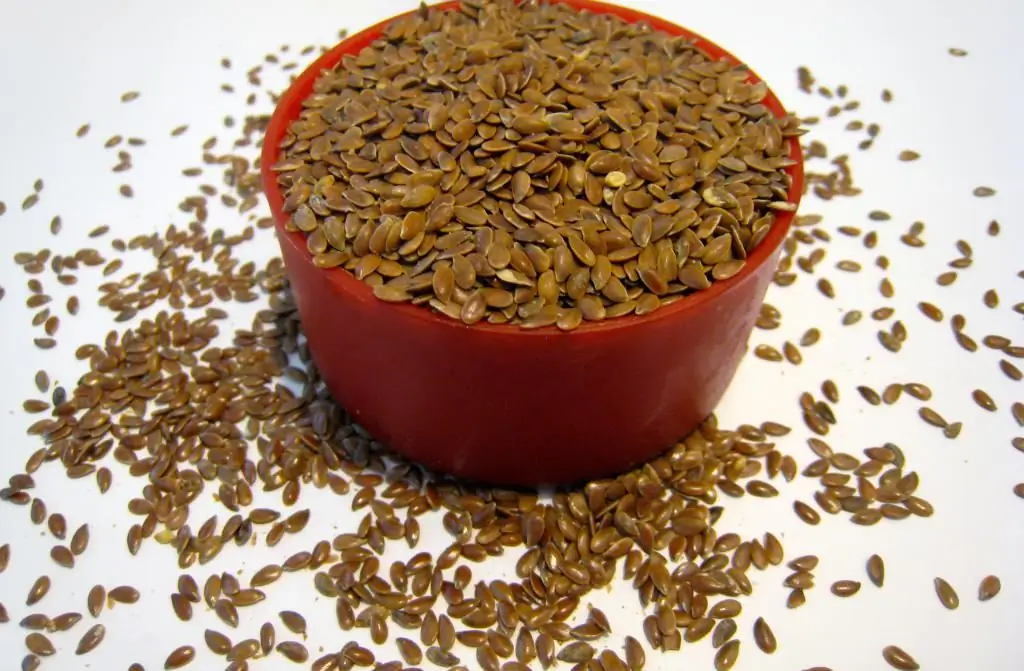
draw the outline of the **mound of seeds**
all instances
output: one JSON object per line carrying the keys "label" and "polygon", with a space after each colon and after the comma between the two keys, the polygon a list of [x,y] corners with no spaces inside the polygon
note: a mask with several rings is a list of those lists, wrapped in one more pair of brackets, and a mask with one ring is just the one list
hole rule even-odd
{"label": "mound of seeds", "polygon": [[750,251],[764,239],[780,211],[796,209],[790,200],[791,138],[802,134],[796,117],[776,118],[763,102],[769,91],[764,83],[749,83],[747,69],[711,59],[690,43],[614,17],[579,12],[564,4],[463,1],[460,11],[425,10],[390,25],[380,39],[319,77],[301,113],[282,141],[282,157],[275,166],[291,231],[302,231],[318,268],[344,268],[372,286],[378,299],[424,305],[460,321],[572,329],[586,321],[646,312],[740,272]]}

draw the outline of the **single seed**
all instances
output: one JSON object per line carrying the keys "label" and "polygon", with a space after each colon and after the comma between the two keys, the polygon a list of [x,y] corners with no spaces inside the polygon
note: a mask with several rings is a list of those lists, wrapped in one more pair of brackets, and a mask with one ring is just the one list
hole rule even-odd
{"label": "single seed", "polygon": [[882,587],[884,583],[884,563],[881,557],[876,554],[872,554],[867,563],[867,574],[872,583],[877,587]]}
{"label": "single seed", "polygon": [[52,548],[50,554],[52,560],[60,566],[67,568],[73,568],[75,563],[74,554],[66,547],[62,545],[57,545]]}
{"label": "single seed", "polygon": [[714,663],[716,671],[728,671],[732,669],[738,659],[740,650],[740,641],[734,639],[726,643],[716,654],[714,659]]}
{"label": "single seed", "polygon": [[757,645],[762,651],[768,654],[774,653],[777,648],[777,642],[773,632],[769,626],[762,617],[758,617],[754,624],[754,638]]}
{"label": "single seed", "polygon": [[56,650],[51,641],[43,634],[36,632],[31,632],[25,638],[25,644],[27,649],[32,653],[41,657],[46,657],[55,654]]}
{"label": "single seed", "polygon": [[71,552],[77,556],[82,554],[88,546],[89,540],[89,529],[87,524],[84,524],[78,528],[73,535],[69,545]]}
{"label": "single seed", "polygon": [[51,579],[46,575],[42,575],[34,582],[29,591],[26,600],[26,605],[31,606],[37,603],[45,597],[49,590],[51,585]]}
{"label": "single seed", "polygon": [[831,587],[831,590],[834,595],[842,597],[848,597],[854,595],[860,590],[861,584],[860,582],[851,580],[840,580],[833,583]]}
{"label": "single seed", "polygon": [[817,511],[807,504],[799,500],[794,502],[794,509],[797,515],[801,520],[810,525],[816,525],[820,523],[821,519]]}
{"label": "single seed", "polygon": [[21,620],[20,625],[23,628],[33,630],[42,630],[46,629],[52,625],[50,618],[43,614],[35,613],[27,616]]}
{"label": "single seed", "polygon": [[81,638],[75,650],[75,655],[82,655],[92,651],[101,643],[105,635],[105,627],[101,624],[96,624],[89,629]]}
{"label": "single seed", "polygon": [[177,648],[169,654],[164,663],[164,669],[168,671],[175,669],[179,669],[191,663],[195,657],[195,648],[189,645],[184,645]]}
{"label": "single seed", "polygon": [[173,593],[171,596],[172,609],[178,619],[182,621],[187,621],[191,620],[192,614],[192,607],[191,602],[180,593]]}
{"label": "single seed", "polygon": [[53,631],[61,632],[69,630],[79,622],[82,618],[81,614],[76,612],[68,612],[57,616],[52,620],[51,625]]}
{"label": "single seed", "polygon": [[890,645],[885,647],[882,652],[883,659],[892,667],[901,671],[916,671],[921,668],[911,655],[898,647]]}
{"label": "single seed", "polygon": [[989,575],[984,578],[979,585],[978,594],[979,601],[987,601],[995,597],[1001,591],[1001,581],[997,576]]}
{"label": "single seed", "polygon": [[955,610],[959,604],[959,599],[957,594],[950,584],[941,577],[934,578],[934,585],[936,593],[941,603],[949,610]]}
{"label": "single seed", "polygon": [[110,590],[107,596],[113,602],[125,604],[134,604],[140,599],[140,593],[136,588],[129,586],[119,586]]}
{"label": "single seed", "polygon": [[211,629],[207,629],[204,634],[204,639],[208,648],[215,654],[223,656],[229,652],[233,645],[231,641],[228,637],[221,633]]}
{"label": "single seed", "polygon": [[919,410],[919,416],[928,424],[941,428],[945,428],[949,423],[940,415],[929,407],[923,405]]}
{"label": "single seed", "polygon": [[980,186],[975,188],[972,192],[974,196],[981,198],[990,197],[996,195],[996,190],[990,187],[984,186]]}
{"label": "single seed", "polygon": [[766,361],[779,362],[783,360],[783,355],[776,349],[768,345],[757,345],[754,351],[755,356]]}
{"label": "single seed", "polygon": [[87,608],[90,614],[94,617],[98,617],[106,601],[106,590],[100,585],[95,585],[90,591],[87,597]]}
{"label": "single seed", "polygon": [[295,641],[285,641],[280,643],[276,646],[276,650],[289,660],[296,663],[303,663],[308,660],[309,654],[305,645]]}

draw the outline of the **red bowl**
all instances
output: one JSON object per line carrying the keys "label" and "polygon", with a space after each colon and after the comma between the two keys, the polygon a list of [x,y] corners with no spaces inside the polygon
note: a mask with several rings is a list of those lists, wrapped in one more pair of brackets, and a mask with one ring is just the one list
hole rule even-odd
{"label": "red bowl", "polygon": [[[370,287],[342,269],[320,270],[313,265],[302,233],[284,231],[283,198],[271,168],[278,159],[280,142],[321,72],[368,45],[380,35],[390,19],[342,41],[303,72],[281,99],[267,129],[261,160],[263,186],[275,218],[282,253],[309,346],[321,374],[337,401],[365,428],[396,451],[432,469],[465,478],[505,485],[568,483],[615,473],[653,457],[696,427],[713,410],[733,378],[775,268],[781,244],[792,222],[792,213],[780,213],[768,236],[750,253],[744,269],[735,276],[649,314],[580,325],[577,331],[562,333],[552,327],[531,332],[512,325],[466,325],[415,305],[385,303],[374,297]],[[678,26],[637,11],[587,0],[558,0],[583,10],[616,15],[630,22],[644,21],[663,33],[686,36],[713,58],[739,62],[720,47]],[[803,190],[803,167],[801,161],[788,169],[793,181],[789,202],[798,203]],[[771,92],[763,102],[779,117],[786,111]],[[797,139],[789,139],[791,157],[802,156]],[[448,2],[438,6],[448,10],[458,3]]]}

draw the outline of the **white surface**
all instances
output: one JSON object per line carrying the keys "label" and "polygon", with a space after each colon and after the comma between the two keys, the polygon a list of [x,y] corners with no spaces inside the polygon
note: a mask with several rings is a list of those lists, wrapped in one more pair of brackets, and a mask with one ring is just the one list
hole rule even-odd
{"label": "white surface", "polygon": [[[825,204],[809,195],[800,212],[826,214],[825,229],[849,224],[880,232],[877,253],[837,234],[820,269],[836,285],[837,300],[825,300],[806,275],[789,289],[772,288],[767,299],[784,312],[782,329],[755,332],[752,344],[795,340],[811,325],[823,329],[822,343],[806,350],[800,368],[748,358],[719,412],[723,425],[776,418],[796,429],[779,445],[805,466],[811,459],[795,399],[832,376],[844,395],[829,443],[851,453],[889,440],[902,446],[922,481],[920,495],[934,502],[936,516],[861,529],[840,516],[808,528],[792,514],[791,500],[810,497],[812,483],[800,477],[775,499],[730,500],[718,531],[781,535],[789,558],[812,552],[823,556],[808,604],[795,612],[784,609],[783,568],[755,574],[755,595],[743,601],[741,669],[792,671],[823,664],[839,671],[887,669],[879,653],[885,644],[901,644],[928,670],[1024,668],[1024,641],[1016,625],[1024,588],[1020,557],[1024,547],[1023,503],[1010,490],[1024,478],[1024,456],[1010,447],[1011,436],[1024,434],[1008,413],[1024,387],[1003,377],[991,349],[969,354],[955,346],[948,324],[929,323],[914,308],[918,300],[935,301],[948,315],[964,313],[972,337],[998,332],[1024,344],[1024,324],[1009,308],[1024,297],[1023,262],[1021,88],[1018,84],[1024,5],[1018,2],[703,2],[622,0],[703,33],[750,63],[790,107],[804,115],[823,114],[829,102],[797,92],[794,69],[809,64],[822,84],[847,84],[862,108],[812,132],[837,154],[848,152],[863,196]],[[39,442],[23,433],[34,418],[20,410],[39,367],[68,387],[85,369],[72,358],[75,345],[100,339],[114,324],[87,297],[98,273],[81,274],[82,315],[63,319],[58,348],[46,353],[32,347],[24,274],[10,262],[14,252],[50,246],[55,252],[75,250],[103,222],[124,238],[187,221],[174,205],[186,192],[180,169],[199,164],[199,143],[222,128],[224,114],[241,114],[244,94],[220,92],[224,80],[247,92],[243,72],[281,44],[333,43],[338,28],[357,30],[416,3],[412,1],[164,2],[116,0],[20,2],[0,1],[0,138],[0,196],[9,210],[0,220],[0,283],[8,292],[0,307],[0,476],[16,473]],[[0,597],[13,621],[0,627],[0,670],[15,669],[24,651],[19,620],[30,612],[85,611],[85,594],[93,584],[134,584],[144,591],[141,603],[103,614],[107,638],[96,651],[80,659],[72,651],[92,619],[53,637],[60,653],[43,664],[48,669],[123,669],[136,660],[155,670],[179,643],[196,645],[198,670],[223,666],[204,649],[202,629],[224,626],[202,607],[189,625],[175,621],[168,602],[179,572],[170,553],[150,543],[133,559],[123,547],[130,519],[123,508],[137,486],[113,463],[115,487],[100,498],[91,479],[70,483],[52,467],[37,473],[37,493],[73,527],[90,522],[92,545],[72,573],[57,567],[47,558],[53,539],[28,521],[28,509],[0,504],[0,542],[13,545],[12,565],[0,578]],[[334,625],[332,603],[312,596],[309,574],[301,574],[269,587],[266,608],[247,608],[233,638],[256,637],[261,623],[287,607],[307,614],[312,658],[349,640]],[[345,501],[306,488],[300,506],[315,510],[307,532],[275,548],[225,551],[214,564],[189,571],[201,582],[213,569],[255,569],[357,524]],[[966,426],[959,440],[950,441],[917,418],[918,403],[905,397],[893,407],[870,407],[853,389],[913,379],[935,389],[931,407]],[[891,304],[910,332],[899,356],[880,348],[870,318],[851,328],[838,325],[842,311],[869,310]],[[117,159],[101,142],[114,132],[146,138],[149,146],[133,150],[135,168],[123,178],[136,188],[134,201],[117,196],[121,177],[107,171]],[[639,611],[628,587],[594,599],[613,619],[615,635],[639,634]],[[706,640],[669,657],[649,652],[648,669],[710,669],[713,650]],[[958,237],[974,245],[976,263],[951,287],[937,287],[933,279],[955,257]],[[751,643],[750,627],[758,614],[766,617],[781,642],[778,653],[765,657]],[[882,135],[868,154],[855,149],[860,136],[841,129],[853,117],[883,124]],[[33,609],[22,605],[29,585],[42,570],[54,577],[52,593]],[[879,296],[875,253],[888,254],[897,297],[887,302]],[[931,580],[942,575],[960,591],[961,607],[952,613],[940,607]],[[879,591],[866,582],[863,562],[875,551],[886,559],[887,585]],[[979,580],[990,572],[1002,576],[1003,593],[982,605],[974,597]],[[851,600],[832,597],[826,586],[839,577],[864,580],[864,590]],[[915,219],[926,222],[927,247],[913,251],[897,239]],[[425,521],[422,548],[439,550],[449,541],[439,525]],[[41,203],[26,214],[19,207],[37,176],[47,181]],[[970,392],[984,387],[1000,405],[997,414],[985,413],[971,402]],[[514,558],[472,567],[476,578],[504,576]],[[210,225],[238,231],[244,224],[238,216],[215,208]],[[274,241],[265,235],[242,255],[273,254]],[[866,266],[857,276],[831,269],[843,257]],[[1000,292],[999,310],[983,308],[980,295],[991,286]],[[995,199],[975,199],[970,191],[981,183],[1000,189]],[[55,240],[46,230],[52,215],[62,214],[65,231]],[[906,147],[924,155],[917,163],[898,163],[894,156]],[[253,668],[297,668],[274,655]],[[993,217],[1002,222],[1002,236],[989,239],[984,228]],[[45,277],[57,305],[71,292]],[[123,106],[118,95],[129,88],[142,91],[141,99]],[[868,222],[872,208],[892,212],[891,222]],[[89,138],[77,141],[73,131],[84,122],[93,123]],[[878,101],[881,88],[891,88],[897,99],[887,106]],[[222,509],[209,503],[192,517],[195,521]],[[171,127],[191,124],[184,137],[168,138]],[[951,45],[970,51],[965,59],[948,55]],[[226,55],[236,64],[229,74],[217,64]],[[252,306],[239,312],[239,325],[247,323]],[[380,659],[398,658],[390,643]],[[401,554],[394,543],[384,564]]]}

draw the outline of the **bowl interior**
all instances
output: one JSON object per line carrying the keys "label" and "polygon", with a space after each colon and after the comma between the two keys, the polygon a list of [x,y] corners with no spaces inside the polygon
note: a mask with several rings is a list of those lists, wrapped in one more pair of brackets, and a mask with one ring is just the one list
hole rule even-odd
{"label": "bowl interior", "polygon": [[[315,81],[324,70],[331,69],[346,55],[356,54],[377,39],[392,21],[413,14],[415,10],[386,20],[349,37],[321,56],[300,75],[280,99],[266,131],[261,157],[261,171],[263,187],[275,219],[281,243],[302,249],[308,262],[312,264],[312,256],[306,249],[305,235],[284,230],[283,196],[277,184],[277,175],[272,169],[280,153],[279,145],[291,122],[298,117]],[[776,212],[775,222],[764,240],[750,252],[743,270],[727,280],[713,282],[709,288],[696,292],[646,315],[632,315],[595,322],[584,322],[575,330],[560,334],[560,337],[584,337],[588,334],[624,328],[644,322],[667,319],[684,311],[706,309],[719,296],[748,282],[760,266],[767,262],[785,238],[796,212]],[[523,329],[516,325],[497,325],[480,322],[470,326],[421,306],[382,302],[375,297],[370,287],[343,268],[325,270],[336,291],[353,300],[378,304],[381,309],[402,311],[409,319],[432,323],[443,328],[467,329],[525,337],[545,337],[557,330],[554,326],[533,330]],[[570,5],[582,11],[614,15],[628,22],[645,22],[655,29],[670,35],[684,37],[712,58],[741,64],[736,57],[700,35],[664,20],[639,11],[591,0],[546,0]],[[803,155],[797,137],[787,139],[790,155],[797,162],[785,170],[792,180],[788,202],[798,206],[804,187]],[[770,89],[763,103],[777,117],[785,116],[786,110]],[[460,3],[456,0],[433,5],[431,9],[454,10]],[[750,69],[747,81],[754,83],[763,81]]]}

